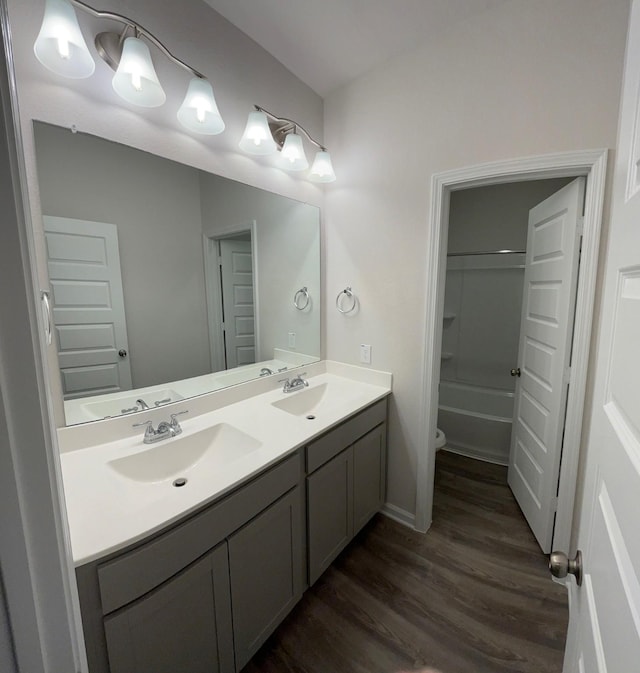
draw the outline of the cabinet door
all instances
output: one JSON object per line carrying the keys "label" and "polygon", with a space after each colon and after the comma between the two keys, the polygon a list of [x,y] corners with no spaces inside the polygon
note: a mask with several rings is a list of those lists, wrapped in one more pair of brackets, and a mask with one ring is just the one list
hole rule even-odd
{"label": "cabinet door", "polygon": [[229,558],[236,667],[239,671],[245,665],[301,597],[303,588],[303,525],[300,488],[296,487],[229,538]]}
{"label": "cabinet door", "polygon": [[179,671],[191,673],[229,673],[234,671],[228,568],[227,546],[224,542],[208,555],[142,598],[106,618],[104,624],[111,673],[175,673]]}
{"label": "cabinet door", "polygon": [[385,481],[384,477],[386,470],[385,460],[386,426],[383,424],[374,429],[359,440],[353,444],[353,486],[354,536],[383,505]]}
{"label": "cabinet door", "polygon": [[309,585],[313,584],[352,538],[353,530],[352,486],[353,470],[353,453],[350,447],[317,470],[307,478],[308,520]]}

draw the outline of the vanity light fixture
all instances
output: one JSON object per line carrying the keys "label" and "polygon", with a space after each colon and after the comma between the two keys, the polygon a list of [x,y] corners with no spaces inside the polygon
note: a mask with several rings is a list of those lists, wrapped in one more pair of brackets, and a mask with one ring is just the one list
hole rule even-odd
{"label": "vanity light fixture", "polygon": [[74,6],[95,17],[120,23],[123,27],[120,33],[102,32],[95,36],[94,42],[98,55],[116,72],[112,81],[114,90],[125,100],[133,104],[145,107],[161,106],[167,99],[155,71],[147,42],[152,44],[173,62],[189,72],[192,76],[185,98],[177,114],[178,121],[191,132],[212,135],[222,132],[225,126],[218,109],[211,85],[202,74],[175,56],[151,33],[133,20],[117,13],[96,10],[80,0],[46,0],[45,14],[40,32],[34,46],[35,55],[43,65],[57,74],[73,78],[89,77],[96,67],[79,28]]}
{"label": "vanity light fixture", "polygon": [[336,180],[329,153],[326,148],[317,141],[298,123],[290,119],[279,117],[256,105],[254,111],[250,112],[245,130],[239,145],[242,150],[248,153],[258,155],[267,155],[279,152],[276,163],[281,169],[293,171],[301,171],[307,169],[309,165],[304,149],[302,135],[318,149],[309,176],[310,180],[316,182],[332,182]]}

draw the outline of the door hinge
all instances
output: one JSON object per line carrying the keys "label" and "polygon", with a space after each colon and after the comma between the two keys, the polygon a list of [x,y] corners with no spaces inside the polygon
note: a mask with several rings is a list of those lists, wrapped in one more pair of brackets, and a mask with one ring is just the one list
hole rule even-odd
{"label": "door hinge", "polygon": [[571,377],[571,367],[566,367],[563,374],[563,383],[570,383]]}
{"label": "door hinge", "polygon": [[579,216],[577,220],[577,225],[576,230],[578,235],[582,235],[584,231],[584,216]]}

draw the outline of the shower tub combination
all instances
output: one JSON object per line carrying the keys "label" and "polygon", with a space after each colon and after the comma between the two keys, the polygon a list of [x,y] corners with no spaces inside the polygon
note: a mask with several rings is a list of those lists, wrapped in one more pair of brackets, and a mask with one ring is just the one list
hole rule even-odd
{"label": "shower tub combination", "polygon": [[438,426],[446,436],[446,449],[471,457],[505,465],[509,462],[515,381],[509,372],[517,364],[525,257],[524,252],[502,252],[452,254],[448,257],[443,324],[442,356],[438,411]]}
{"label": "shower tub combination", "polygon": [[514,392],[492,389],[452,382],[442,381],[440,385],[438,419],[438,426],[446,435],[446,446],[448,450],[468,456],[504,465],[508,465],[512,423]]}

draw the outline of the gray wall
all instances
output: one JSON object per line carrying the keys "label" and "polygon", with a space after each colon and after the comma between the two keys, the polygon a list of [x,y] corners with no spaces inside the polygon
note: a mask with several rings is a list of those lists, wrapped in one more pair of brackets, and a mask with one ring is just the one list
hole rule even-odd
{"label": "gray wall", "polygon": [[449,222],[448,252],[488,251],[498,249],[524,250],[526,248],[528,217],[529,210],[572,180],[570,177],[556,179],[519,182],[456,191],[451,194]]}
{"label": "gray wall", "polygon": [[211,372],[207,323],[201,224],[199,170],[141,151],[85,134],[73,134],[64,128],[37,123],[34,130],[35,134],[42,213],[47,215],[117,224],[133,388],[159,384]]}
{"label": "gray wall", "polygon": [[[202,174],[202,211],[203,227],[206,235],[213,237],[231,227],[244,227],[256,220],[256,237],[254,247],[257,263],[257,277],[253,281],[257,288],[257,298],[260,342],[257,351],[262,359],[272,359],[274,347],[315,356],[320,355],[320,272],[319,263],[320,247],[319,208],[214,176]],[[312,302],[306,311],[297,311],[293,305],[295,291],[307,285]],[[288,348],[288,332],[296,332],[296,348]]]}

